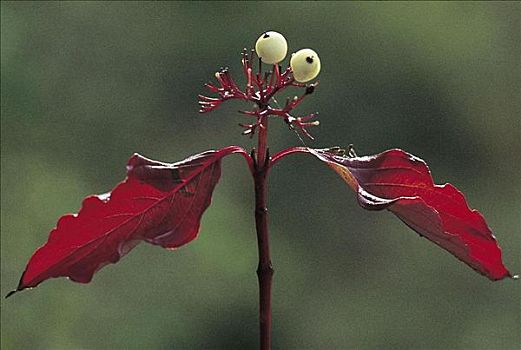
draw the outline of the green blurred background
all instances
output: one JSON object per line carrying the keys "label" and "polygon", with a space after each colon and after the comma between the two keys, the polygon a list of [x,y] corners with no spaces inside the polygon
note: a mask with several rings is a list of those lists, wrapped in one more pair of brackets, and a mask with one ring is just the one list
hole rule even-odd
{"label": "green blurred background", "polygon": [[[317,147],[354,143],[359,154],[371,154],[398,146],[428,161],[437,183],[453,182],[466,194],[471,206],[482,210],[502,247],[505,263],[514,272],[520,272],[521,137],[520,132],[520,3],[335,3],[297,2],[277,3],[1,2],[1,294],[15,287],[29,257],[45,240],[60,214],[77,211],[84,195],[107,191],[125,176],[125,162],[134,151],[163,161],[176,161],[194,153],[231,144],[252,148],[253,141],[241,135],[237,123],[246,120],[235,111],[245,105],[235,101],[208,115],[198,115],[196,96],[218,68],[227,64],[240,80],[240,51],[251,46],[263,31],[273,29],[285,34],[292,52],[307,46],[319,51],[322,63],[319,89],[297,111],[303,114],[319,110],[322,125],[314,131],[318,141],[308,143]],[[520,284],[508,280],[492,283],[425,239],[421,239],[388,212],[366,212],[357,206],[355,197],[338,176],[311,157],[296,154],[277,166],[270,179],[271,240],[275,270],[273,317],[275,349],[516,349],[520,344]],[[62,279],[45,282],[38,288],[1,301],[1,349],[255,349],[257,345],[257,256],[252,203],[252,182],[241,157],[233,156],[223,162],[223,178],[204,217],[199,239],[173,253],[144,243],[117,264],[103,268],[87,286]],[[270,128],[270,147],[274,151],[300,142],[278,119]]]}

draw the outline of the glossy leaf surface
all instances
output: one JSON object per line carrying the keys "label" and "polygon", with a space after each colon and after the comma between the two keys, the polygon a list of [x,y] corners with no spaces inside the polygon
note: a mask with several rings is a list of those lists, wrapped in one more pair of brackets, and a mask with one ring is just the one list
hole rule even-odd
{"label": "glossy leaf surface", "polygon": [[307,149],[308,152],[314,155],[338,173],[342,178],[358,195],[358,202],[364,209],[375,210],[388,209],[415,231],[451,253],[477,271],[492,280],[498,280],[512,276],[503,264],[500,249],[494,236],[483,217],[477,210],[470,209],[462,193],[451,184],[435,185],[428,168],[424,161],[402,150],[396,149],[389,150],[374,156],[356,157],[339,156],[327,149]]}
{"label": "glossy leaf surface", "polygon": [[107,264],[116,262],[142,241],[172,249],[183,245],[195,239],[198,233],[202,214],[210,204],[212,193],[221,175],[220,162],[223,157],[232,153],[246,153],[241,147],[230,146],[217,151],[207,151],[173,164],[164,163],[148,159],[138,154],[133,155],[128,162],[126,180],[119,184],[110,193],[90,196],[85,199],[78,214],[69,214],[60,218],[56,227],[51,231],[48,241],[33,254],[20,281],[17,291],[36,286],[44,280],[55,277],[65,276],[76,282],[85,283],[90,282],[95,272]]}

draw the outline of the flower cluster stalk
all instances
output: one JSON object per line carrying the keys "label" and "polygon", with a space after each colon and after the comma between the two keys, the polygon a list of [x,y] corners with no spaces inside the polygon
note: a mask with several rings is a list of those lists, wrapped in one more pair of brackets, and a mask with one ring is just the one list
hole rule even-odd
{"label": "flower cluster stalk", "polygon": [[[251,123],[244,123],[238,124],[244,129],[243,134],[252,137],[256,134],[258,138],[257,149],[252,152],[253,167],[251,169],[254,181],[255,199],[255,218],[259,261],[257,271],[259,286],[259,310],[260,350],[270,350],[272,342],[271,293],[274,270],[271,263],[269,242],[267,198],[268,194],[268,177],[271,166],[284,154],[280,153],[272,160],[269,154],[268,145],[268,124],[270,116],[280,118],[291,128],[312,139],[313,138],[306,128],[320,124],[317,120],[311,121],[317,115],[315,113],[300,117],[291,115],[292,110],[299,106],[305,97],[313,92],[318,83],[306,85],[295,81],[291,67],[282,70],[278,64],[273,65],[271,71],[263,72],[262,67],[262,61],[258,59],[258,67],[254,70],[255,52],[244,50],[242,56],[242,64],[246,82],[246,86],[242,90],[233,79],[227,68],[221,68],[215,75],[218,84],[209,82],[205,86],[218,96],[214,97],[199,95],[200,113],[206,113],[218,108],[225,100],[237,99],[255,103],[254,110],[239,111],[248,117],[256,119]],[[270,103],[276,94],[288,87],[304,88],[304,92],[300,95],[286,101],[283,107],[273,107]]]}

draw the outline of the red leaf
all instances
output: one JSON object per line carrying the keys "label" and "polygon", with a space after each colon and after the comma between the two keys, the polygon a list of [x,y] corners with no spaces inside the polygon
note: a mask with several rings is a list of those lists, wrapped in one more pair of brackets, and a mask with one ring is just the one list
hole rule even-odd
{"label": "red leaf", "polygon": [[481,214],[476,210],[470,209],[462,193],[450,184],[435,185],[425,161],[398,149],[389,150],[374,156],[356,157],[337,156],[326,149],[306,149],[311,153],[324,162],[339,174],[350,187],[358,193],[358,201],[363,208],[373,210],[388,209],[415,231],[451,253],[477,271],[492,280],[498,280],[512,276],[502,263],[501,251],[490,229]]}
{"label": "red leaf", "polygon": [[34,287],[46,279],[65,276],[76,282],[85,283],[90,282],[95,272],[107,264],[116,262],[142,241],[172,249],[194,240],[198,233],[202,214],[210,204],[212,193],[220,177],[220,162],[221,158],[232,153],[240,153],[249,157],[245,150],[235,145],[216,151],[209,151],[195,155],[182,161],[171,164],[154,161],[134,153],[127,165],[127,179],[116,186],[112,192],[106,194],[89,196],[84,201],[78,214],[69,214],[60,218],[56,228],[51,231],[48,241],[33,254],[22,276],[16,291]]}

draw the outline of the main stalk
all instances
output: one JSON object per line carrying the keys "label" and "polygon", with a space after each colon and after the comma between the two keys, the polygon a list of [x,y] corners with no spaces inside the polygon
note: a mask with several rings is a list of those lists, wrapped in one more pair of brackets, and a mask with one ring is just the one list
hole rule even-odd
{"label": "main stalk", "polygon": [[267,138],[268,118],[264,117],[259,128],[258,139],[258,147],[256,155],[256,163],[254,175],[255,199],[255,217],[258,245],[259,264],[257,270],[259,285],[259,314],[260,336],[260,350],[271,350],[271,293],[272,279],[274,271],[272,267],[270,256],[268,227],[267,188],[267,178],[270,166],[270,160],[267,147]]}
{"label": "main stalk", "polygon": [[[251,54],[245,49],[242,55],[242,64],[247,83],[245,89],[241,89],[232,78],[228,69],[224,67],[214,75],[219,84],[209,83],[205,84],[207,88],[219,96],[213,97],[199,95],[200,113],[206,113],[218,108],[225,100],[236,99],[247,101],[256,105],[253,110],[239,112],[255,119],[253,123],[238,124],[244,128],[243,134],[252,136],[257,133],[258,137],[257,151],[253,153],[254,161],[253,173],[255,192],[255,218],[258,244],[259,262],[257,271],[259,283],[259,306],[260,340],[261,350],[271,350],[271,290],[273,271],[270,258],[269,245],[267,197],[267,177],[273,162],[269,155],[267,144],[268,120],[269,116],[277,117],[283,120],[289,128],[313,139],[307,128],[313,126],[319,125],[318,121],[311,121],[316,115],[312,114],[300,117],[292,115],[291,111],[299,105],[307,95],[313,93],[317,83],[307,85],[297,82],[293,76],[293,71],[290,66],[282,72],[278,64],[274,64],[273,69],[269,72],[262,72],[262,59],[259,58],[258,73],[254,72],[255,50],[251,50]],[[274,95],[288,87],[304,88],[305,92],[300,96],[296,96],[292,99],[287,99],[285,105],[275,108],[269,105]],[[304,65],[313,63],[313,57],[306,57]],[[285,154],[279,152],[277,160]]]}

